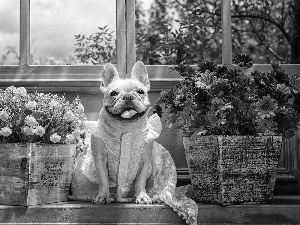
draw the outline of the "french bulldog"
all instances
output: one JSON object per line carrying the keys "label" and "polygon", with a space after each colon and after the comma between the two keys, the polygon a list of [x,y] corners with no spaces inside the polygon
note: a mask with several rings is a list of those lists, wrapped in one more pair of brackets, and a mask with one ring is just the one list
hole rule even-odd
{"label": "french bulldog", "polygon": [[[154,141],[153,133],[155,133],[155,129],[149,125],[147,114],[150,109],[150,104],[148,96],[150,85],[147,72],[143,63],[139,61],[134,66],[132,70],[130,79],[120,79],[116,68],[111,64],[106,64],[102,76],[102,81],[100,89],[104,94],[103,108],[100,110],[99,121],[96,130],[91,137],[91,150],[98,180],[99,189],[97,194],[93,199],[93,203],[97,204],[111,202],[109,187],[117,186],[117,201],[130,197],[134,194],[136,203],[144,203],[148,204],[154,201],[163,200],[156,195],[149,196],[149,191],[153,193],[153,187],[150,187],[152,182],[154,184],[158,174],[151,174],[162,170],[163,165],[158,171],[154,156],[158,154],[154,152],[162,149],[167,155],[168,159],[167,164],[168,177],[164,178],[168,180],[169,189],[174,189],[176,185],[176,168],[170,154],[160,145]],[[157,129],[161,129],[160,124]],[[152,176],[152,179],[148,179]]]}
{"label": "french bulldog", "polygon": [[132,67],[131,77],[127,79],[121,79],[118,74],[117,69],[110,63],[106,64],[102,73],[102,82],[99,89],[104,93],[103,106],[99,114],[99,118],[96,126],[90,138],[90,146],[87,150],[77,157],[76,162],[72,185],[72,196],[69,197],[74,200],[91,200],[95,204],[115,202],[134,202],[138,204],[147,204],[163,202],[167,204],[184,217],[189,224],[197,224],[197,215],[198,211],[197,204],[192,200],[185,196],[186,188],[182,187],[176,188],[177,176],[175,164],[169,152],[161,145],[153,140],[159,137],[162,127],[159,116],[154,114],[148,118],[148,114],[150,110],[150,104],[148,94],[150,88],[150,84],[145,66],[140,60]]}

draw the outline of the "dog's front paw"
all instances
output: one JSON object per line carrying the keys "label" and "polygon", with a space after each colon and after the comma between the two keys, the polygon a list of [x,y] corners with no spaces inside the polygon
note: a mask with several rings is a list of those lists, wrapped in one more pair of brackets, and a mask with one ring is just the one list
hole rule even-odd
{"label": "dog's front paw", "polygon": [[137,195],[135,203],[138,204],[152,204],[152,200],[148,195],[148,194],[142,191]]}
{"label": "dog's front paw", "polygon": [[92,203],[95,204],[101,204],[105,203],[108,204],[113,200],[111,200],[109,192],[103,192],[105,193],[100,193],[94,197],[92,199]]}
{"label": "dog's front paw", "polygon": [[155,203],[161,203],[166,202],[164,203],[172,202],[172,193],[170,191],[166,190],[161,193],[157,195],[154,195],[152,200],[154,204]]}

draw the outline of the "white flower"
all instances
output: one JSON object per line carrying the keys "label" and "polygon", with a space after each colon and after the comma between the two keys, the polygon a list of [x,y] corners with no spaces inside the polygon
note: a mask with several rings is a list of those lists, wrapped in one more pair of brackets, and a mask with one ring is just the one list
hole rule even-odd
{"label": "white flower", "polygon": [[7,121],[9,117],[9,115],[5,110],[1,110],[3,111],[0,111],[0,120],[5,121]]}
{"label": "white flower", "polygon": [[15,90],[15,94],[18,96],[25,96],[27,94],[27,90],[23,87],[20,87]]}
{"label": "white flower", "polygon": [[12,130],[8,127],[3,127],[2,129],[1,127],[0,134],[1,135],[5,137],[8,137],[12,132]]}
{"label": "white flower", "polygon": [[35,108],[37,104],[35,101],[28,101],[25,106],[27,107],[25,108],[28,108],[30,110],[36,109]]}
{"label": "white flower", "polygon": [[41,137],[45,134],[45,130],[44,127],[41,126],[37,126],[35,130],[35,134]]}
{"label": "white flower", "polygon": [[68,144],[73,144],[75,142],[75,138],[74,135],[70,134],[69,133],[66,137],[65,143]]}
{"label": "white flower", "polygon": [[30,127],[36,126],[38,124],[36,120],[33,116],[29,115],[30,116],[26,116],[25,121],[24,119],[25,124],[29,126]]}
{"label": "white flower", "polygon": [[210,85],[208,85],[203,82],[198,80],[199,81],[195,82],[196,87],[204,89],[209,89],[210,87]]}
{"label": "white flower", "polygon": [[50,138],[51,142],[56,143],[60,141],[61,137],[61,136],[56,133],[55,133],[51,135]]}
{"label": "white flower", "polygon": [[73,123],[76,127],[80,127],[83,123],[83,121],[75,117],[75,119],[74,117],[75,121],[73,121]]}
{"label": "white flower", "polygon": [[52,99],[49,104],[50,106],[50,107],[54,108],[59,106],[61,104],[59,102],[53,99]]}
{"label": "white flower", "polygon": [[77,129],[75,129],[72,133],[75,138],[79,139],[80,137],[80,131],[77,127]]}
{"label": "white flower", "polygon": [[84,106],[80,103],[79,102],[77,109],[78,107],[78,111],[82,113],[84,112]]}
{"label": "white flower", "polygon": [[28,126],[24,126],[22,129],[22,132],[26,135],[34,135],[35,131],[34,129]]}
{"label": "white flower", "polygon": [[70,110],[68,111],[64,114],[64,120],[67,122],[73,122],[76,118],[75,114]]}
{"label": "white flower", "polygon": [[20,98],[16,96],[13,96],[11,100],[13,101],[11,102],[16,102],[20,101]]}
{"label": "white flower", "polygon": [[6,89],[7,92],[12,92],[13,94],[16,90],[16,87],[12,86],[8,87]]}

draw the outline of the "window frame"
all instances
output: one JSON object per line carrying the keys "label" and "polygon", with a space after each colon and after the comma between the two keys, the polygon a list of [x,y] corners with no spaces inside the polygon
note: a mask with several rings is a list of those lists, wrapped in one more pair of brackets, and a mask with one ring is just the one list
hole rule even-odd
{"label": "window frame", "polygon": [[[20,0],[20,58],[19,65],[15,66],[0,66],[0,88],[6,87],[10,85],[21,86],[25,86],[26,88],[44,91],[51,91],[59,89],[63,89],[68,92],[70,91],[99,92],[100,75],[104,65],[30,65],[30,0]],[[120,1],[116,0],[116,24],[116,36],[117,68],[121,77],[125,78],[129,76],[132,67],[136,61],[135,40],[135,0],[128,0]],[[151,85],[151,91],[159,91],[167,89],[171,87],[180,80],[179,73],[169,70],[169,65],[146,65]],[[221,7],[222,37],[222,64],[228,66],[232,66],[231,13],[231,0],[221,0]],[[291,74],[296,74],[300,76],[300,64],[282,64],[281,67]],[[267,71],[271,69],[270,64],[254,64],[253,69],[257,69],[263,71]]]}
{"label": "window frame", "polygon": [[[222,65],[230,67],[236,67],[232,63],[232,40],[231,17],[231,4],[232,0],[221,0],[221,9],[222,43]],[[170,65],[146,65],[150,81],[151,81],[151,86],[152,90],[164,90],[172,87],[176,83],[180,80],[180,75],[176,72],[169,70]],[[300,78],[300,64],[280,64],[281,68],[285,70],[289,74],[297,74]],[[270,64],[254,64],[252,68],[249,69],[249,72],[256,70],[264,72],[273,70]],[[133,0],[126,0],[129,1],[135,1]]]}
{"label": "window frame", "polygon": [[[22,86],[26,88],[30,91],[55,91],[72,92],[76,91],[87,92],[99,92],[100,78],[101,71],[103,70],[104,65],[30,65],[30,0],[20,0],[20,54],[19,65],[14,65],[0,66],[0,88],[5,88],[12,85],[17,86]],[[117,61],[122,63],[118,63],[117,66],[121,76],[124,76],[126,67],[126,46],[119,43],[125,43],[126,39],[124,35],[126,31],[125,2],[116,0],[117,24],[116,35],[121,38],[117,38]]]}

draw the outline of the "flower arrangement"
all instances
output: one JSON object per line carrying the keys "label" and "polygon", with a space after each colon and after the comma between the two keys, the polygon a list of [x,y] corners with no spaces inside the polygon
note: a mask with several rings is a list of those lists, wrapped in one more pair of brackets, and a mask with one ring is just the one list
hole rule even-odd
{"label": "flower arrangement", "polygon": [[54,94],[32,93],[28,93],[24,87],[17,88],[12,86],[0,91],[0,143],[15,143],[24,142],[37,143],[72,144],[81,145],[84,139],[83,123],[86,119],[84,112],[84,108],[78,97],[72,102],[67,101],[65,97]]}
{"label": "flower arrangement", "polygon": [[238,67],[228,68],[224,66],[219,66],[215,63],[206,61],[200,64],[196,67],[192,67],[183,62],[171,68],[173,70],[178,71],[182,79],[179,84],[167,91],[162,92],[160,97],[154,106],[154,112],[160,116],[164,125],[170,128],[176,128],[182,131],[185,135],[189,136],[195,132],[202,135],[281,135],[284,137],[293,137],[299,117],[300,105],[299,79],[295,76],[290,76],[276,63],[272,63],[272,71],[266,73],[257,71],[247,72],[248,68],[252,67],[252,59],[243,54],[235,56],[233,61]]}

